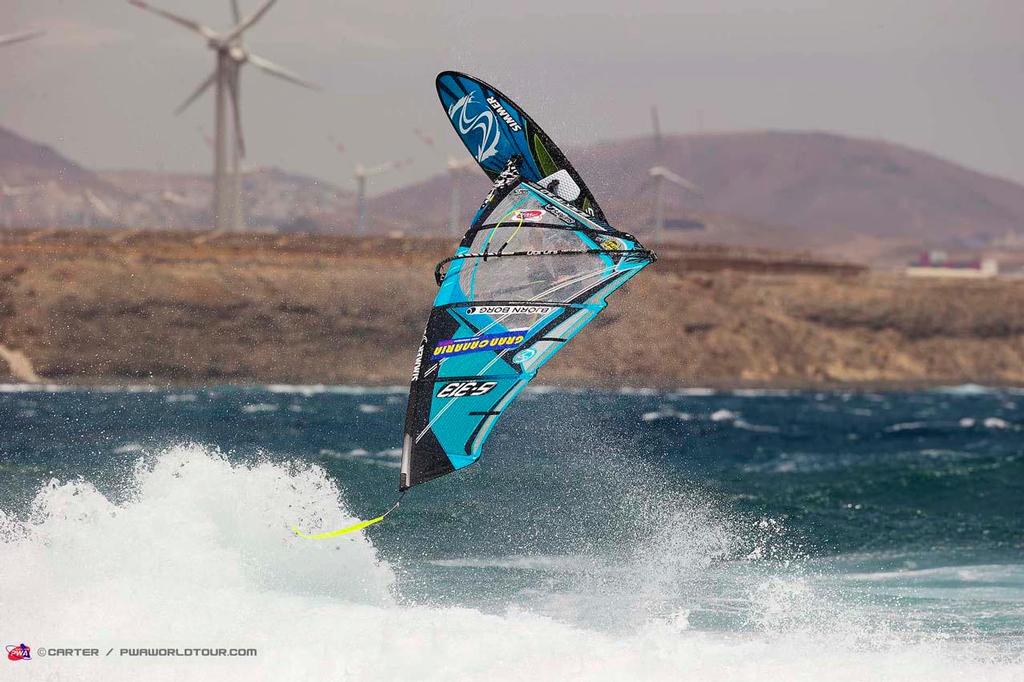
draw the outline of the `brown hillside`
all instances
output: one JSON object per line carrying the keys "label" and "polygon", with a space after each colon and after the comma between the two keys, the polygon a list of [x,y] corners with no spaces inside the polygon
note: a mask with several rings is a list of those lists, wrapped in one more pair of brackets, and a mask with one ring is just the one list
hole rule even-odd
{"label": "brown hillside", "polygon": [[[451,249],[447,240],[387,239],[259,235],[221,237],[180,233],[19,233],[7,233],[0,242],[0,345],[23,355],[43,379],[65,382],[188,382],[405,383],[434,292],[433,264]],[[968,282],[924,281],[869,273],[785,253],[703,247],[667,248],[659,262],[627,285],[602,316],[541,371],[545,383],[668,386],[703,384],[815,385],[841,383],[926,383],[999,382],[1024,384],[1024,280],[999,280]]]}

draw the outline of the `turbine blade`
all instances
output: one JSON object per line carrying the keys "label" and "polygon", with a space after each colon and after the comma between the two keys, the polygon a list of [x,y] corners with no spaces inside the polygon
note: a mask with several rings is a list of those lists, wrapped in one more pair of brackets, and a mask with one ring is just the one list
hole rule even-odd
{"label": "turbine blade", "polygon": [[239,69],[236,66],[229,75],[228,82],[229,91],[233,116],[235,139],[240,158],[245,156],[245,147],[241,121]]}
{"label": "turbine blade", "polygon": [[195,21],[156,7],[148,4],[142,0],[128,0],[129,3],[144,10],[154,13],[193,31],[209,40],[217,37],[216,32],[206,26]]}
{"label": "turbine blade", "polygon": [[40,30],[29,30],[18,33],[10,34],[4,36],[0,36],[0,46],[3,46],[25,41],[44,35],[46,31]]}
{"label": "turbine blade", "polygon": [[412,163],[414,159],[410,158],[399,160],[400,161],[388,161],[368,169],[363,169],[362,174],[366,177],[370,177],[383,174],[391,171],[400,169]]}
{"label": "turbine blade", "polygon": [[215,82],[217,75],[216,68],[189,96],[184,102],[175,109],[174,113],[177,115],[181,113],[205,92]]}
{"label": "turbine blade", "polygon": [[261,70],[269,74],[301,86],[314,90],[320,90],[319,86],[303,79],[289,70],[274,63],[266,59],[250,53],[247,61]]}
{"label": "turbine blade", "polygon": [[370,177],[386,173],[393,169],[395,166],[395,162],[389,161],[370,168],[363,170],[363,176]]}
{"label": "turbine blade", "polygon": [[266,2],[249,17],[239,23],[221,38],[226,44],[237,38],[246,30],[262,18],[278,0],[266,0]]}
{"label": "turbine blade", "polygon": [[241,22],[241,16],[239,7],[238,0],[231,0],[231,6],[234,23],[237,24]]}
{"label": "turbine blade", "polygon": [[699,186],[676,174],[670,172],[670,174],[666,176],[666,180],[695,194],[702,194],[702,190]]}
{"label": "turbine blade", "polygon": [[679,175],[664,167],[660,166],[650,168],[649,175],[653,177],[660,177],[674,184],[697,194],[703,193],[700,187]]}

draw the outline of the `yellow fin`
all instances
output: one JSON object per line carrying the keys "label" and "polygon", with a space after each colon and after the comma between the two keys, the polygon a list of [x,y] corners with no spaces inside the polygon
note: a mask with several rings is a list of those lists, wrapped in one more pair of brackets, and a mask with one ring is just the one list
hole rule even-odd
{"label": "yellow fin", "polygon": [[381,515],[365,521],[361,521],[354,524],[337,530],[314,534],[307,534],[303,532],[297,527],[293,527],[292,530],[296,535],[305,539],[316,540],[327,539],[350,533],[367,527],[382,521],[391,513],[399,507],[405,492],[403,491],[394,505]]}
{"label": "yellow fin", "polygon": [[303,532],[297,527],[292,528],[293,532],[298,536],[306,539],[317,540],[326,539],[350,533],[364,528],[379,522],[383,520],[386,515],[382,515],[373,519],[362,521],[344,528],[332,531],[315,534],[307,534]]}

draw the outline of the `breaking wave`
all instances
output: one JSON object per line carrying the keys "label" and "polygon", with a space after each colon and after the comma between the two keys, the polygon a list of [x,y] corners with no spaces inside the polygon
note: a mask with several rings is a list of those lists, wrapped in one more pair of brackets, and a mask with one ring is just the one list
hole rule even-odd
{"label": "breaking wave", "polygon": [[[810,579],[766,561],[760,543],[716,585],[701,577],[741,545],[736,524],[719,521],[706,509],[658,509],[660,531],[620,559],[609,559],[600,571],[582,571],[588,582],[570,593],[537,591],[548,615],[517,605],[492,614],[469,608],[416,603],[402,597],[398,574],[364,535],[308,543],[288,531],[294,522],[308,528],[339,527],[353,520],[337,488],[321,468],[301,463],[234,464],[215,450],[193,445],[174,447],[141,460],[125,479],[122,496],[113,500],[86,481],[50,482],[39,490],[26,518],[0,515],[0,560],[4,582],[0,598],[4,637],[38,648],[96,646],[115,655],[91,659],[40,657],[19,664],[18,678],[67,680],[251,679],[256,680],[550,679],[743,680],[786,679],[876,680],[1019,679],[1021,662],[969,642],[924,636],[839,607],[834,595],[821,592]],[[624,594],[658,596],[683,588],[726,609],[735,601],[744,624],[741,629],[716,631],[694,626],[699,614],[686,609],[652,617]],[[560,600],[586,595],[637,616],[631,626],[615,633],[558,618]],[[254,658],[120,658],[117,650],[129,647],[250,647],[259,650]],[[507,569],[577,571],[577,564],[563,557],[514,557],[463,561]],[[771,536],[775,522],[762,519],[759,532]]]}

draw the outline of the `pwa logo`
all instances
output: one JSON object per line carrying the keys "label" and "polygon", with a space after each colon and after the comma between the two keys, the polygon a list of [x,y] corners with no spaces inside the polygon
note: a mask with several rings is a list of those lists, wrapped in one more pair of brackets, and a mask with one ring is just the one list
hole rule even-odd
{"label": "pwa logo", "polygon": [[497,146],[501,136],[496,124],[494,115],[490,109],[481,109],[477,114],[470,116],[468,112],[469,105],[474,103],[474,93],[470,92],[449,107],[448,111],[450,118],[457,128],[461,135],[465,136],[478,128],[481,132],[481,137],[476,155],[476,158],[480,163],[493,156],[497,153]]}
{"label": "pwa logo", "polygon": [[10,645],[6,646],[7,656],[10,661],[31,660],[31,648],[27,645],[23,643],[17,645]]}

